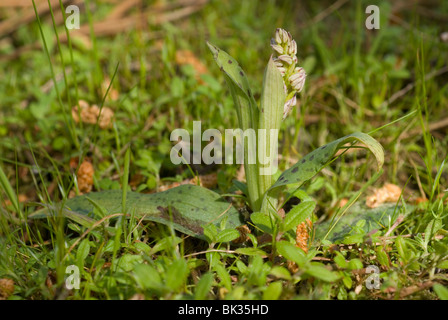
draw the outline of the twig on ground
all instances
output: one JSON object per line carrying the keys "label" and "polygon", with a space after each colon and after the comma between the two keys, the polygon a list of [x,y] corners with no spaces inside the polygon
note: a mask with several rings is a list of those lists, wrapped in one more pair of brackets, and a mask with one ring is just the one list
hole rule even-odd
{"label": "twig on ground", "polygon": [[[391,104],[397,100],[398,99],[402,97],[411,90],[418,84],[419,84],[421,80],[419,80],[414,82],[410,83],[402,89],[394,93],[387,101],[383,102],[381,106],[379,107],[383,108]],[[433,78],[441,75],[447,72],[448,72],[448,66],[446,66],[438,70],[436,70],[425,75],[424,81],[427,81]]]}
{"label": "twig on ground", "polygon": [[388,237],[392,232],[404,219],[404,215],[399,215],[397,219],[393,225],[391,227],[385,234],[384,237]]}

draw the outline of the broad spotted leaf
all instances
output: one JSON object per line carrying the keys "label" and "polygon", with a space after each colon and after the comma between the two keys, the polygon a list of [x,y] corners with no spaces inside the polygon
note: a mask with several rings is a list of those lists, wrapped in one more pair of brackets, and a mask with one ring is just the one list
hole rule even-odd
{"label": "broad spotted leaf", "polygon": [[207,44],[213,55],[215,60],[221,71],[225,73],[231,80],[234,84],[238,86],[251,102],[252,106],[257,106],[250,88],[248,80],[244,72],[236,60],[224,51],[219,48],[208,42]]}
{"label": "broad spotted leaf", "polygon": [[[133,192],[127,192],[126,202],[127,214],[133,213],[135,217],[144,217],[144,220],[149,220],[168,225],[172,225],[174,229],[192,236],[204,239],[203,227],[211,222],[218,227],[223,218],[227,217],[226,228],[233,228],[242,225],[242,220],[237,210],[229,203],[222,199],[220,195],[205,188],[193,185],[182,185],[163,192],[151,194],[144,194]],[[93,215],[94,203],[102,207],[110,214],[122,212],[122,190],[109,190],[100,192],[93,192],[67,200],[62,214],[68,218],[72,218],[74,212],[76,217]],[[45,208],[30,214],[29,218],[41,218],[62,211]]]}
{"label": "broad spotted leaf", "polygon": [[[334,221],[328,220],[315,226],[315,239],[316,241],[324,239],[325,237],[332,242],[340,242],[355,231],[354,227],[359,226],[363,231],[366,234],[375,230],[386,230],[393,225],[399,215],[404,215],[404,217],[416,209],[413,205],[398,206],[394,203],[386,204],[381,205],[375,208],[370,208],[360,203],[356,203],[351,207],[334,226]],[[360,223],[363,219],[366,223]]]}
{"label": "broad spotted leaf", "polygon": [[346,144],[354,141],[358,141],[362,143],[373,153],[376,158],[379,169],[382,167],[384,160],[384,152],[382,146],[377,141],[367,134],[359,132],[357,132],[341,138],[323,146],[313,151],[304,157],[294,165],[282,173],[279,178],[269,190],[272,190],[278,187],[290,184],[304,182],[310,179],[326,166],[340,148]]}

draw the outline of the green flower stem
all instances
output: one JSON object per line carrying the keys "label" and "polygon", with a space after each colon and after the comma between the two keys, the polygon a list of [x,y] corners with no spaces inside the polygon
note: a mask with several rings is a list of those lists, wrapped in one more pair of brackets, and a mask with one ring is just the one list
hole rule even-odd
{"label": "green flower stem", "polygon": [[[259,175],[258,188],[259,194],[261,198],[273,184],[273,174],[277,168],[274,165],[273,161],[277,162],[278,136],[282,120],[283,108],[286,97],[284,90],[284,84],[282,76],[275,65],[271,56],[265,71],[263,82],[263,90],[261,98],[261,111],[259,117],[259,135],[261,136],[258,140],[259,148],[264,148],[258,152],[258,162]],[[255,211],[261,209],[262,212],[266,212],[270,209],[276,209],[277,203],[277,199],[273,197],[268,196],[266,204],[268,207],[261,205],[262,198],[256,204]],[[271,162],[267,163],[269,159]]]}

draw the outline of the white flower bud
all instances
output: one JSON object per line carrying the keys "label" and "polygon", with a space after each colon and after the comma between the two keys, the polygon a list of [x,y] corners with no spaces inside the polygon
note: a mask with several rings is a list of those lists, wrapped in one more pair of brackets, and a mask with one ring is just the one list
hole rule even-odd
{"label": "white flower bud", "polygon": [[283,50],[282,46],[281,46],[277,44],[272,44],[271,42],[271,47],[279,54],[281,55],[284,54],[284,50]]}
{"label": "white flower bud", "polygon": [[288,80],[290,81],[292,87],[298,92],[300,92],[303,88],[305,82],[306,76],[306,74],[303,68],[299,68],[299,67],[295,69],[295,73],[294,74],[290,76]]}
{"label": "white flower bud", "polygon": [[291,56],[287,55],[281,55],[277,58],[280,60],[285,62],[290,65],[292,64],[293,60],[293,58]]}
{"label": "white flower bud", "polygon": [[292,108],[297,102],[295,94],[292,98],[285,102],[284,107],[283,115],[282,120],[284,120],[287,116]]}
{"label": "white flower bud", "polygon": [[278,67],[278,69],[282,76],[284,76],[285,75],[287,70],[285,69],[287,68],[282,67]]}
{"label": "white flower bud", "polygon": [[297,45],[296,41],[292,39],[292,35],[284,29],[278,28],[276,30],[274,39],[271,39],[271,46],[277,56],[273,56],[273,60],[275,65],[281,74],[283,78],[284,89],[287,96],[290,97],[284,104],[283,118],[284,120],[297,101],[296,94],[303,89],[306,77],[305,69],[297,66],[298,60],[296,55],[297,53]]}
{"label": "white flower bud", "polygon": [[292,40],[289,47],[288,48],[288,54],[291,55],[296,55],[297,53],[297,44],[295,40]]}
{"label": "white flower bud", "polygon": [[275,40],[278,44],[282,43],[281,34],[282,34],[282,30],[281,28],[277,28],[276,31],[275,36]]}
{"label": "white flower bud", "polygon": [[282,29],[281,30],[282,36],[281,34],[282,43],[288,43],[291,35],[286,30]]}
{"label": "white flower bud", "polygon": [[283,65],[283,64],[278,58],[274,57],[273,59],[274,63],[275,66],[279,68],[284,66]]}

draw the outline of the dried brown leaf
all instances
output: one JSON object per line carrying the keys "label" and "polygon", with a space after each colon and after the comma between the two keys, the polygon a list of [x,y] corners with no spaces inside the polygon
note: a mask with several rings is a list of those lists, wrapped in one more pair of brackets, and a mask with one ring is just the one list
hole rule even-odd
{"label": "dried brown leaf", "polygon": [[78,123],[81,121],[88,124],[95,124],[98,122],[99,127],[102,129],[106,129],[112,127],[112,121],[114,116],[114,112],[108,107],[103,107],[100,111],[100,108],[96,105],[89,105],[85,100],[80,100],[77,106],[72,107],[72,116],[75,122]]}
{"label": "dried brown leaf", "polygon": [[368,196],[366,200],[366,205],[370,208],[374,208],[384,203],[391,202],[397,202],[402,192],[401,188],[396,185],[390,183],[386,183],[382,188],[375,189],[372,195]]}
{"label": "dried brown leaf", "polygon": [[[118,100],[119,96],[119,94],[117,90],[112,86],[111,85],[111,81],[109,78],[105,78],[101,86],[103,95],[107,94],[106,100],[111,100],[113,101]],[[106,90],[109,88],[109,91]]]}
{"label": "dried brown leaf", "polygon": [[81,194],[86,193],[87,193],[91,191],[93,186],[93,181],[94,169],[92,164],[88,161],[84,161],[80,166],[77,173],[78,188]]}
{"label": "dried brown leaf", "polygon": [[251,232],[248,226],[247,225],[243,225],[236,228],[239,232],[240,233],[240,237],[232,241],[233,243],[238,244],[243,243],[249,240],[249,238],[247,235],[251,233]]}
{"label": "dried brown leaf", "polygon": [[217,174],[215,173],[211,173],[211,174],[196,176],[194,178],[183,180],[185,181],[179,182],[175,182],[167,185],[163,185],[159,187],[159,192],[165,191],[179,186],[181,185],[188,184],[198,185],[198,178],[199,180],[199,185],[205,188],[211,188],[217,185]]}
{"label": "dried brown leaf", "polygon": [[303,222],[298,225],[296,231],[296,246],[303,250],[306,254],[308,251],[309,231],[312,227],[312,221],[309,219],[305,219],[307,220]]}
{"label": "dried brown leaf", "polygon": [[13,294],[14,290],[14,281],[11,279],[3,278],[1,279],[0,280],[0,300],[6,300],[9,296]]}

